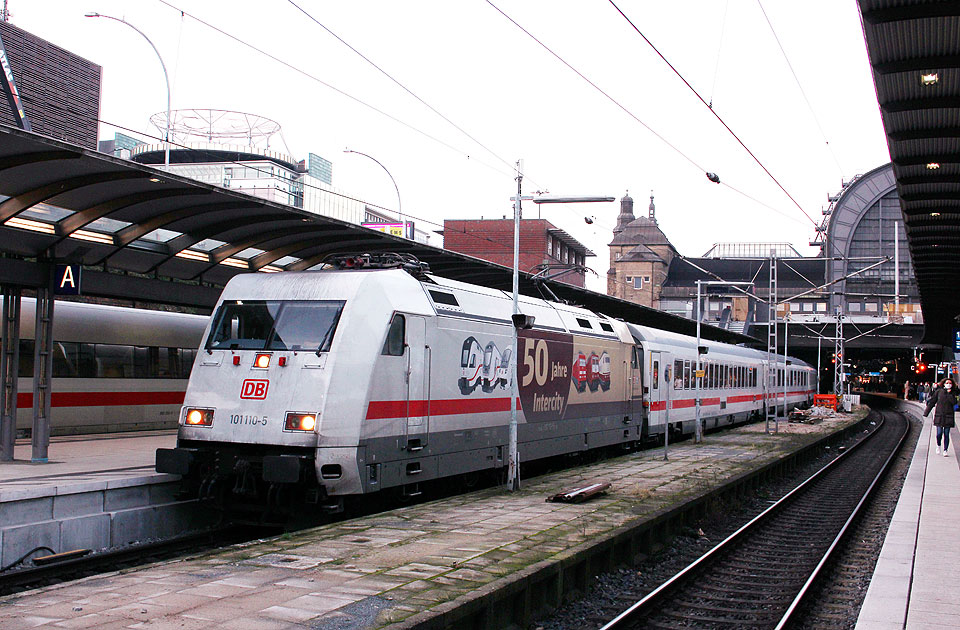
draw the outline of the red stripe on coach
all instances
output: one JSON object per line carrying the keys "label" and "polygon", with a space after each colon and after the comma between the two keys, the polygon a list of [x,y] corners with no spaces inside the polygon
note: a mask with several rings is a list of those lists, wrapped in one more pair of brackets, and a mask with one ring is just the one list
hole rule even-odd
{"label": "red stripe on coach", "polygon": [[[152,392],[54,392],[51,397],[51,407],[122,406],[160,405],[165,404],[179,405],[183,403],[185,394],[183,391],[160,391]],[[33,408],[33,393],[18,393],[17,408]]]}

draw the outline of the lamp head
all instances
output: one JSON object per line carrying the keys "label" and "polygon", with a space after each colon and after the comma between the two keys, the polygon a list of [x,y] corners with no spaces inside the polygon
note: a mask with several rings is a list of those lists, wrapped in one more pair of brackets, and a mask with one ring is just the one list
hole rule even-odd
{"label": "lamp head", "polygon": [[89,12],[85,14],[85,17],[92,18],[100,17],[102,16],[98,13],[94,12]]}

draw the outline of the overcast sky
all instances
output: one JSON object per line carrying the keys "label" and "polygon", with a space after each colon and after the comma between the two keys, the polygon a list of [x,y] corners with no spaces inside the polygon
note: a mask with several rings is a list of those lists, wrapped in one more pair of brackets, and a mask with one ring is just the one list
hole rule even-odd
{"label": "overcast sky", "polygon": [[[498,218],[509,214],[516,183],[510,165],[522,158],[525,194],[538,190],[567,195],[623,195],[629,188],[638,215],[645,214],[651,189],[655,192],[658,222],[682,255],[700,256],[716,242],[789,242],[807,256],[814,226],[607,0],[491,0],[494,4],[628,110],[627,114],[483,0],[352,0],[345,2],[296,1],[303,9],[457,126],[445,121],[285,0],[141,0],[8,0],[13,23],[103,66],[102,121],[154,135],[148,117],[166,108],[166,92],[158,60],[145,41],[131,29],[109,20],[83,18],[90,11],[126,18],[154,41],[171,74],[173,108],[219,108],[255,113],[278,121],[294,158],[315,152],[334,162],[334,185],[371,203],[395,210],[398,195],[376,163],[344,152],[345,147],[372,155],[389,169],[399,186],[403,209],[423,229],[438,229],[444,218]],[[786,53],[785,59],[757,0],[678,0],[662,2],[618,0],[619,7],[717,112],[815,221],[841,182],[889,161],[855,1],[811,0],[802,3],[765,0],[762,5]],[[609,242],[620,204],[543,206],[543,215],[599,254],[587,262],[599,274],[587,286],[604,292]],[[302,72],[284,66],[202,25],[191,14],[287,62]],[[314,79],[325,82],[390,116],[345,97]],[[101,138],[112,138],[115,128],[101,122]],[[710,183],[703,171],[717,172],[723,184]],[[537,217],[537,207],[526,204],[524,217]],[[804,90],[798,88],[786,60],[791,64]]]}

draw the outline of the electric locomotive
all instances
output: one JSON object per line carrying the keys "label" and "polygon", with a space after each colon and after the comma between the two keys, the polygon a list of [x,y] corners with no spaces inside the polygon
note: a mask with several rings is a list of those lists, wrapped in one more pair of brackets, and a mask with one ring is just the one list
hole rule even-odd
{"label": "electric locomotive", "polygon": [[[532,327],[518,330],[517,357],[512,356],[512,299],[508,293],[434,276],[412,258],[389,254],[333,260],[330,270],[238,275],[229,281],[210,320],[189,381],[180,418],[177,448],[157,450],[157,471],[179,474],[203,496],[215,496],[227,502],[313,502],[332,510],[341,509],[345,497],[395,490],[416,495],[425,481],[502,469],[506,464],[513,360],[517,361],[520,459],[525,461],[613,446],[631,448],[669,432],[693,431],[691,367],[698,349],[692,338],[624,322],[574,306],[521,296],[520,311],[534,318]],[[704,380],[703,418],[712,427],[759,415],[777,394],[763,395],[765,353],[707,341],[713,380]],[[799,403],[813,398],[815,371],[795,360],[787,379],[795,384],[786,402]]]}

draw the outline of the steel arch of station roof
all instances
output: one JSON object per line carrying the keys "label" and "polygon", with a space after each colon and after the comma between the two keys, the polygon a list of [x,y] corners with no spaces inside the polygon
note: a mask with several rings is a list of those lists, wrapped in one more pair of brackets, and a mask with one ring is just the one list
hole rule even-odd
{"label": "steel arch of station roof", "polygon": [[[196,181],[10,127],[0,126],[0,284],[33,288],[48,285],[51,262],[84,264],[83,290],[88,295],[212,309],[225,283],[237,273],[311,269],[330,254],[393,251],[414,254],[439,276],[509,291],[513,282],[510,268],[396,237],[350,223]],[[534,281],[529,274],[521,274],[520,289],[524,295],[540,296],[543,285],[561,299],[618,318],[693,336],[696,322],[556,281]],[[702,337],[722,342],[758,344],[753,338],[705,324]],[[206,239],[216,241],[211,247],[197,248]]]}
{"label": "steel arch of station roof", "polygon": [[858,0],[867,50],[895,176],[926,325],[925,342],[951,346],[951,329],[960,310],[957,263],[960,258],[960,2],[921,0],[907,3],[902,0]]}

